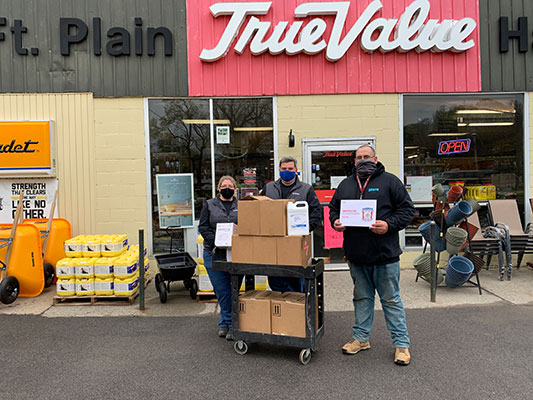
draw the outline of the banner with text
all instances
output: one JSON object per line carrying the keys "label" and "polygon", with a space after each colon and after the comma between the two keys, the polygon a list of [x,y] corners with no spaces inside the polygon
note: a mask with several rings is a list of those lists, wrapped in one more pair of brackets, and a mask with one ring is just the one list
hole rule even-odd
{"label": "banner with text", "polygon": [[[55,193],[58,187],[58,179],[27,179],[9,180],[0,180],[0,223],[12,223],[15,214],[19,199],[20,191],[24,191],[23,207],[24,213],[23,215],[24,219],[35,218],[48,218]],[[55,213],[54,217],[57,217],[57,207]]]}

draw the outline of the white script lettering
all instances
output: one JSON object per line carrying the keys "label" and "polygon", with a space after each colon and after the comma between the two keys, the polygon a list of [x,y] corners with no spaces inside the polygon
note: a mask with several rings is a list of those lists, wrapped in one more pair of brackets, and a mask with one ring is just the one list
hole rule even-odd
{"label": "white script lettering", "polygon": [[[235,53],[242,54],[248,46],[252,55],[259,55],[267,51],[274,55],[282,53],[293,55],[303,52],[312,55],[320,53],[325,49],[327,61],[334,62],[340,60],[359,37],[362,50],[371,53],[378,50],[384,53],[392,51],[406,52],[414,50],[421,52],[429,51],[438,52],[449,51],[459,53],[475,46],[474,39],[466,40],[477,27],[475,19],[467,17],[460,20],[446,19],[441,21],[434,19],[428,19],[431,5],[429,0],[414,0],[404,11],[399,19],[374,18],[384,6],[380,0],[373,0],[361,14],[345,36],[341,40],[351,1],[311,2],[301,4],[295,8],[294,14],[295,18],[304,18],[314,16],[304,27],[304,21],[295,21],[291,24],[287,21],[279,21],[268,38],[267,35],[273,22],[259,20],[255,15],[267,15],[273,2],[234,2],[213,4],[209,9],[215,18],[221,15],[232,15],[215,47],[211,49],[203,49],[200,55],[201,61],[214,62],[225,56],[237,38],[239,32],[246,20],[250,17],[234,48]],[[328,42],[324,36],[328,24],[321,18],[315,17],[330,15],[335,17]]]}

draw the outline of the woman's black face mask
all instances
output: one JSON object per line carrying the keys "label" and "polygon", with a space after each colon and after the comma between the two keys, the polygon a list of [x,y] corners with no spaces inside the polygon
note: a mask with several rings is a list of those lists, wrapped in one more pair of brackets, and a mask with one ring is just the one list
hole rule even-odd
{"label": "woman's black face mask", "polygon": [[228,188],[224,188],[220,190],[221,196],[228,200],[232,198],[235,192],[234,189]]}

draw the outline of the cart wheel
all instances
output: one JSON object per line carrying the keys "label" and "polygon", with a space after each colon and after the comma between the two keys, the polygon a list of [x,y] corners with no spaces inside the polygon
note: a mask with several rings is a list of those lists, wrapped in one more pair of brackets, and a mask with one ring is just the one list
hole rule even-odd
{"label": "cart wheel", "polygon": [[299,355],[299,360],[301,364],[306,365],[309,363],[312,357],[311,349],[307,348],[306,349],[302,349]]}
{"label": "cart wheel", "polygon": [[167,299],[167,290],[166,286],[164,282],[161,282],[159,286],[159,295],[160,301],[161,303],[165,303]]}
{"label": "cart wheel", "polygon": [[246,354],[248,350],[248,346],[247,343],[242,340],[239,340],[234,343],[234,349],[237,354],[242,355]]}
{"label": "cart wheel", "polygon": [[17,298],[19,293],[19,283],[17,279],[13,276],[9,276],[0,282],[0,301],[5,304],[10,304],[14,302]]}
{"label": "cart wheel", "polygon": [[155,286],[157,291],[159,292],[160,290],[160,283],[164,281],[163,280],[162,277],[160,273],[157,273],[155,277]]}
{"label": "cart wheel", "polygon": [[198,290],[198,284],[196,280],[192,278],[189,291],[191,299],[196,299],[197,294]]}
{"label": "cart wheel", "polygon": [[185,289],[190,289],[191,287],[191,279],[184,279],[183,281]]}
{"label": "cart wheel", "polygon": [[43,268],[44,272],[45,288],[47,288],[51,286],[55,277],[55,270],[52,264],[48,263],[44,263]]}

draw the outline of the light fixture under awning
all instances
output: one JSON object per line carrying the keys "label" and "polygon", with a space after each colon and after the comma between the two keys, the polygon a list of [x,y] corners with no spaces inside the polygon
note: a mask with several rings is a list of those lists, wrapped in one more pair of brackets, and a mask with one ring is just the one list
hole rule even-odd
{"label": "light fixture under awning", "polygon": [[510,126],[514,125],[514,122],[470,122],[468,123],[458,123],[457,126],[462,127],[475,127],[494,126]]}
{"label": "light fixture under awning", "polygon": [[232,129],[237,132],[240,131],[273,131],[273,127],[236,127]]}
{"label": "light fixture under awning", "polygon": [[[180,121],[186,124],[210,124],[212,120],[208,119],[183,119]],[[214,125],[230,124],[230,120],[226,119],[223,119],[219,120],[213,120]]]}
{"label": "light fixture under awning", "polygon": [[[437,136],[441,137],[454,136],[464,136],[469,134],[470,133],[463,132],[460,132],[456,133],[431,133],[427,135],[433,137]],[[460,124],[457,125],[461,126]]]}

